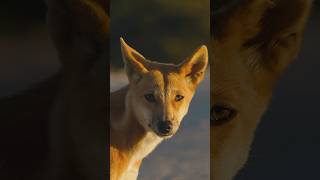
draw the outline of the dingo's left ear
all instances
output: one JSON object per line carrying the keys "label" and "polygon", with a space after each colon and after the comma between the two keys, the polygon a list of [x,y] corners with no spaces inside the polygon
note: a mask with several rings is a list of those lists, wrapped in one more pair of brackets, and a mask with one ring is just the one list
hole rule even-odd
{"label": "dingo's left ear", "polygon": [[208,62],[208,51],[206,46],[204,45],[203,45],[194,52],[193,55],[181,64],[179,66],[179,73],[184,75],[191,80],[191,81],[194,85],[198,85],[200,83],[204,76],[204,73],[206,69]]}
{"label": "dingo's left ear", "polygon": [[[51,36],[58,53],[59,59],[64,67],[64,71],[73,73],[79,71],[79,74],[84,74],[83,71],[90,68],[86,68],[103,57],[103,59],[108,58],[109,50],[109,41],[110,37],[109,26],[110,19],[108,9],[109,4],[106,4],[107,1],[77,0],[79,1],[69,0],[45,0],[48,6],[47,17],[47,21]],[[108,59],[104,62],[107,63]]]}
{"label": "dingo's left ear", "polygon": [[137,82],[141,79],[142,75],[148,72],[148,70],[147,68],[150,61],[149,61],[138,52],[132,48],[127,44],[126,43],[123,38],[120,38],[121,47],[123,59],[125,66],[125,68],[128,78],[130,82]]}

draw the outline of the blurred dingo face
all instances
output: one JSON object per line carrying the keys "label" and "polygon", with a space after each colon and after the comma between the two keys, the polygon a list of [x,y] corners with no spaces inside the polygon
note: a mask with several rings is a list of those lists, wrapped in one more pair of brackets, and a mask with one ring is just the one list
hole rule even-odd
{"label": "blurred dingo face", "polygon": [[305,22],[308,15],[311,3],[307,0],[296,0],[292,1],[286,0],[279,1],[257,0],[245,0],[237,6],[220,14],[213,14],[212,25],[214,38],[211,40],[213,53],[211,75],[211,81],[212,85],[211,92],[211,145],[212,179],[217,180],[231,180],[243,166],[247,160],[256,127],[260,119],[267,107],[272,94],[272,90],[277,80],[294,58],[298,52]]}

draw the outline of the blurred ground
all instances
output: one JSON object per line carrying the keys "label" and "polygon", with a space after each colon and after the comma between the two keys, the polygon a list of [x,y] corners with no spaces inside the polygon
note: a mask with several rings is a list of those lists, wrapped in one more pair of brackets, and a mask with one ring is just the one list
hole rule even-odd
{"label": "blurred ground", "polygon": [[[209,120],[210,108],[210,96],[209,92],[210,88],[209,79],[209,70],[205,80],[200,86],[190,106],[189,112],[182,122],[181,126],[177,134],[170,139],[163,142],[143,161],[141,169],[139,173],[139,180],[202,180],[209,179],[210,171],[210,140],[210,130],[209,128],[210,124]],[[126,76],[122,72],[111,73],[110,84],[111,90],[113,91],[125,85],[127,81]]]}

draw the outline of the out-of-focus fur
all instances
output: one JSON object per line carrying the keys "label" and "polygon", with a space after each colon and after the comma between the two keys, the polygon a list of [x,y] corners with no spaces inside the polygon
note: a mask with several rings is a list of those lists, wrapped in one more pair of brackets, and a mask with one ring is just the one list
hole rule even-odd
{"label": "out-of-focus fur", "polygon": [[108,149],[106,145],[108,141],[107,104],[107,72],[109,61],[109,0],[48,0],[48,26],[62,66],[60,73],[32,90],[24,92],[20,95],[0,101],[3,111],[1,118],[2,123],[1,140],[4,136],[4,146],[0,151],[4,158],[0,160],[0,179],[46,179],[51,180],[90,179],[107,179],[107,161]]}
{"label": "out-of-focus fur", "polygon": [[300,42],[302,38],[304,28],[311,6],[311,0],[243,0],[235,5],[218,13],[212,12],[212,20],[211,24],[212,28],[212,47],[213,53],[211,75],[211,79],[212,87],[211,91],[212,101],[212,106],[219,104],[226,104],[234,108],[237,112],[236,116],[230,121],[223,124],[211,126],[211,141],[212,179],[217,180],[231,180],[244,165],[248,157],[255,130],[263,113],[266,109],[272,95],[272,91],[278,79],[295,57],[299,50]]}

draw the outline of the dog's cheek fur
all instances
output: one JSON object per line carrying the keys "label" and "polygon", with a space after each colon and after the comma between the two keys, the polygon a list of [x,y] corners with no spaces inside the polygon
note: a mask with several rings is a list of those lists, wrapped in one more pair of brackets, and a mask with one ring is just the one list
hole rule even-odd
{"label": "dog's cheek fur", "polygon": [[146,105],[144,101],[144,99],[138,99],[142,97],[140,97],[136,95],[134,95],[132,101],[132,107],[135,107],[131,109],[135,110],[134,111],[134,115],[135,115],[137,119],[140,123],[145,129],[148,129],[148,124],[151,124],[152,122],[152,116],[153,116],[151,112],[152,112],[151,107]]}

